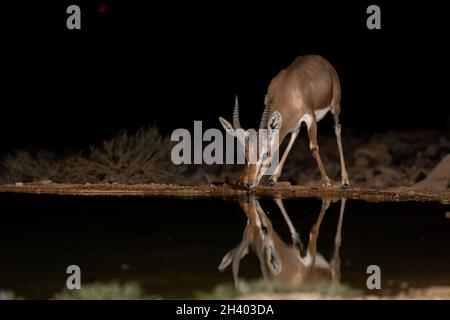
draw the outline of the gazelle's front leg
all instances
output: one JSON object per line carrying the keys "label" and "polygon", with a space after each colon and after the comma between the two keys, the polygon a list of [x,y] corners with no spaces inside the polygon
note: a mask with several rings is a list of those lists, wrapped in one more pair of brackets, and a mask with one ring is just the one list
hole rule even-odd
{"label": "gazelle's front leg", "polygon": [[269,186],[274,186],[277,182],[277,181],[281,174],[283,166],[290,151],[299,133],[299,130],[295,130],[297,131],[291,133],[291,135],[289,143],[285,150],[281,159],[269,181]]}
{"label": "gazelle's front leg", "polygon": [[323,185],[327,187],[331,186],[331,182],[325,171],[319,152],[319,147],[317,143],[317,123],[315,117],[312,117],[311,121],[308,125],[308,132],[310,143],[310,149],[312,153],[312,155],[315,159],[318,165],[318,167],[320,171],[323,183]]}
{"label": "gazelle's front leg", "polygon": [[311,228],[307,250],[307,255],[309,255],[311,259],[309,263],[310,263],[307,267],[311,268],[314,266],[317,253],[317,240],[321,224],[325,214],[330,205],[331,200],[322,200],[322,207],[316,222],[315,223]]}
{"label": "gazelle's front leg", "polygon": [[301,252],[304,250],[302,241],[301,241],[299,233],[298,233],[293,224],[283,204],[283,202],[280,198],[276,198],[275,201],[281,212],[289,229],[291,236],[292,241],[294,246],[298,246],[299,247]]}

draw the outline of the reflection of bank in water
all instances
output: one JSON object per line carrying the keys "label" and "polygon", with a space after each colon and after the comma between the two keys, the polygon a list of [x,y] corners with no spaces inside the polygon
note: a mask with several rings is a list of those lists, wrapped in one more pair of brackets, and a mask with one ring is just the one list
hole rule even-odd
{"label": "reflection of bank in water", "polygon": [[322,200],[322,206],[317,220],[310,230],[308,247],[303,251],[303,244],[286,211],[281,199],[275,200],[289,229],[292,240],[291,244],[285,243],[274,229],[270,220],[265,213],[257,200],[251,198],[239,202],[247,217],[247,225],[244,230],[242,240],[239,245],[227,253],[219,266],[219,270],[224,271],[231,263],[235,287],[240,288],[239,267],[241,259],[249,252],[249,248],[255,252],[260,264],[262,275],[265,281],[272,282],[290,287],[298,288],[304,285],[310,285],[334,282],[340,282],[340,260],[339,251],[341,243],[341,231],[346,199],[342,197],[340,212],[334,244],[334,251],[329,262],[317,251],[317,241],[322,220],[330,204],[330,200]]}

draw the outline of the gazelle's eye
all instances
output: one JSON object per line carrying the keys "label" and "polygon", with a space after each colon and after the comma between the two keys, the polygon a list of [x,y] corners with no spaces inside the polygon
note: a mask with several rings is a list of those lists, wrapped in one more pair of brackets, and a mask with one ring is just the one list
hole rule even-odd
{"label": "gazelle's eye", "polygon": [[268,230],[266,226],[264,225],[262,225],[261,228],[263,232],[264,235],[267,235],[268,234]]}

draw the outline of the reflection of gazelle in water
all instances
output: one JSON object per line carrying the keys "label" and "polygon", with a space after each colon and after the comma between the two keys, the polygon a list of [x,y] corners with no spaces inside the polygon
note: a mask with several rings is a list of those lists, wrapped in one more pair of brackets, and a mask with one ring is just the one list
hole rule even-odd
{"label": "reflection of gazelle in water", "polygon": [[239,262],[248,252],[250,247],[256,254],[259,260],[263,277],[267,281],[273,281],[285,285],[298,287],[308,283],[312,284],[321,282],[340,281],[340,261],[339,252],[341,241],[341,232],[343,216],[345,208],[345,199],[342,197],[340,212],[335,239],[334,251],[329,263],[317,250],[316,245],[320,226],[326,211],[330,204],[330,200],[323,200],[321,210],[317,220],[311,229],[305,257],[301,255],[302,245],[300,238],[291,221],[285,209],[281,199],[275,200],[289,228],[292,239],[292,244],[285,243],[272,227],[272,223],[262,209],[258,201],[254,199],[239,202],[248,219],[243,235],[243,239],[238,246],[227,253],[219,266],[219,271],[224,271],[227,266],[231,264],[235,286],[239,287]]}

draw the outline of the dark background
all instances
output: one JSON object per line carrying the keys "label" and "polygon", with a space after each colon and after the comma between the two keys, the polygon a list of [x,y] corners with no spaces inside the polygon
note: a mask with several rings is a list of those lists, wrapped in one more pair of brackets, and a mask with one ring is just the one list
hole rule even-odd
{"label": "dark background", "polygon": [[[447,27],[443,2],[423,2],[345,1],[333,2],[303,1],[235,4],[231,2],[168,2],[153,4],[149,1],[73,1],[33,1],[1,5],[1,102],[0,153],[14,149],[79,149],[113,136],[121,129],[135,130],[151,123],[157,123],[163,132],[169,133],[176,128],[193,128],[193,120],[204,120],[204,127],[219,127],[218,116],[231,119],[234,95],[239,95],[243,127],[256,127],[259,123],[265,91],[271,79],[297,56],[305,54],[321,54],[335,66],[341,79],[343,93],[341,122],[346,135],[394,130],[436,129],[445,131],[449,128]],[[366,25],[366,9],[371,3],[381,6],[382,30],[367,30]],[[66,9],[69,4],[80,4],[82,30],[66,30]],[[319,131],[331,131],[331,122],[324,119]]]}

